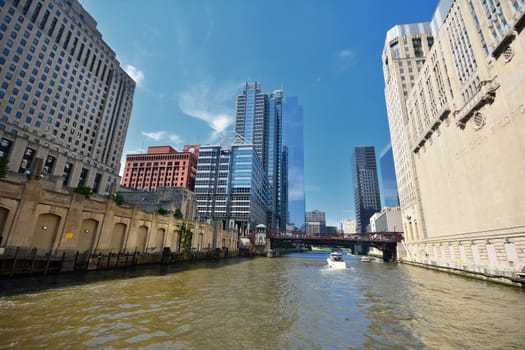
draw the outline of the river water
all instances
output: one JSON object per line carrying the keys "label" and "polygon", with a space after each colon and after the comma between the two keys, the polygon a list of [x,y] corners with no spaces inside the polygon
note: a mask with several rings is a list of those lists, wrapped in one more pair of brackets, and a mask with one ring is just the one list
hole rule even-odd
{"label": "river water", "polygon": [[465,278],[406,265],[379,262],[361,263],[358,257],[346,256],[347,270],[328,270],[326,263],[327,251],[292,254],[277,258],[243,258],[182,264],[177,266],[140,268],[132,272],[113,271],[72,277],[56,276],[0,282],[0,349],[305,349],[525,349],[525,291],[517,288]]}

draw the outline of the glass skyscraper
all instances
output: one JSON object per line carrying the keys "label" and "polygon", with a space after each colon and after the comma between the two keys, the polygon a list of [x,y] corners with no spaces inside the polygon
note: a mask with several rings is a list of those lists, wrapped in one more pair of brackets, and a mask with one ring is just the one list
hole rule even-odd
{"label": "glass skyscraper", "polygon": [[254,229],[257,224],[263,223],[266,218],[266,211],[268,191],[267,179],[261,162],[252,145],[242,144],[235,144],[230,146],[208,145],[200,146],[195,186],[198,214],[201,222],[221,222],[224,228],[235,229],[243,235]]}
{"label": "glass skyscraper", "polygon": [[288,199],[288,206],[287,223],[292,223],[298,228],[304,230],[305,218],[305,201],[304,178],[304,153],[303,118],[303,106],[298,104],[298,97],[287,97],[283,105],[283,145],[287,147],[287,164],[288,162],[287,176],[282,179],[287,179]]}
{"label": "glass skyscraper", "polygon": [[251,144],[260,158],[267,176],[269,187],[266,224],[273,228],[285,228],[285,222],[281,222],[282,202],[282,119],[283,112],[282,103],[282,91],[278,90],[270,94],[263,93],[259,83],[246,83],[242,93],[236,97],[236,106],[234,136],[237,143]]}
{"label": "glass skyscraper", "polygon": [[361,233],[366,232],[366,228],[369,223],[370,217],[375,213],[381,211],[381,204],[376,161],[375,150],[374,146],[361,146],[355,148],[353,154],[353,177],[354,195],[356,215],[356,232]]}
{"label": "glass skyscraper", "polygon": [[380,156],[380,165],[381,171],[382,189],[384,206],[389,207],[396,207],[400,205],[399,196],[397,186],[396,176],[393,155],[392,151],[392,147],[388,147]]}

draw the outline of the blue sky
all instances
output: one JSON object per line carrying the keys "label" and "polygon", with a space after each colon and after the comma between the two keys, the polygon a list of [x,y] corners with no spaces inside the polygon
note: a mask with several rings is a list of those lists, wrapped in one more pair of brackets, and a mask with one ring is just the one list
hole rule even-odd
{"label": "blue sky", "polygon": [[318,210],[326,212],[328,225],[338,225],[342,219],[355,217],[352,186],[351,155],[353,148],[360,145],[375,146],[377,157],[390,143],[385,103],[381,58],[386,33],[393,25],[430,21],[438,0],[287,0],[248,1],[244,0],[79,0],[85,9],[93,16],[104,39],[116,53],[121,65],[137,82],[133,110],[123,154],[144,152],[150,145],[170,145],[181,151],[183,145],[215,143],[231,134],[236,94],[241,92],[243,82],[259,81],[265,93],[283,88],[285,96],[298,96],[304,112],[306,211]]}

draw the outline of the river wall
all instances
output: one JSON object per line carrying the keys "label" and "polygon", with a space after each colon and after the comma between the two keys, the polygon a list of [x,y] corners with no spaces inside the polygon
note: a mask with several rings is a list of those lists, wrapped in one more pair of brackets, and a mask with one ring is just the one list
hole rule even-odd
{"label": "river wall", "polygon": [[[220,226],[192,221],[184,221],[169,215],[162,215],[156,212],[148,212],[123,205],[117,205],[113,199],[95,195],[86,196],[81,194],[73,193],[62,185],[62,178],[33,179],[10,174],[9,180],[4,179],[0,180],[0,273],[13,275],[30,271],[37,272],[68,271],[102,268],[120,267],[145,263],[167,263],[184,260],[217,257],[238,256],[238,236],[235,231],[225,230]],[[183,233],[180,228],[184,226],[188,227],[191,234]]]}
{"label": "river wall", "polygon": [[487,232],[466,234],[454,236],[449,236],[440,240],[427,240],[415,243],[405,242],[398,244],[398,256],[401,262],[428,268],[495,282],[521,286],[525,286],[525,227],[516,227],[502,232]]}

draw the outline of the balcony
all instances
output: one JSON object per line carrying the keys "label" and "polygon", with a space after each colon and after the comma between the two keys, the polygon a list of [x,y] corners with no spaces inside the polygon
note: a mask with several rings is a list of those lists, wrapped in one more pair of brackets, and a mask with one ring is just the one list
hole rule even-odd
{"label": "balcony", "polygon": [[463,130],[467,122],[472,116],[474,113],[476,111],[486,104],[490,104],[494,101],[496,94],[496,90],[499,88],[500,84],[495,81],[495,79],[490,80],[486,80],[481,82],[479,91],[465,104],[461,110],[459,110],[455,116],[456,120],[456,125]]}

